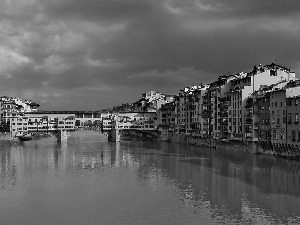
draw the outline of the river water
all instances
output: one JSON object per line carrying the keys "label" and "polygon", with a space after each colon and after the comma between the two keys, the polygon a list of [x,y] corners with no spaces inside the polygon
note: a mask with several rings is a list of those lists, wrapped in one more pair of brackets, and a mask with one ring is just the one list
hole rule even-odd
{"label": "river water", "polygon": [[0,149],[0,224],[26,225],[43,224],[82,224],[86,225],[93,224],[300,224],[300,163],[272,157],[227,151],[223,152],[209,149],[168,143],[150,142],[132,142],[108,143],[106,137],[96,132],[79,132],[68,138],[68,143],[57,143],[53,137],[16,144],[6,149]]}

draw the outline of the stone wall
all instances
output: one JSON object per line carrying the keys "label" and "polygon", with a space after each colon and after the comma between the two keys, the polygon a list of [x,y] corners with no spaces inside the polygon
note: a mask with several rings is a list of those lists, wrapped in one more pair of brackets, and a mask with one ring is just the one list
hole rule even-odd
{"label": "stone wall", "polygon": [[234,151],[251,153],[255,154],[259,154],[272,155],[278,157],[293,159],[300,159],[300,149],[298,145],[278,144],[274,144],[267,142],[246,142],[238,141],[230,140],[232,141],[224,140],[215,140],[212,138],[207,138],[195,137],[184,134],[179,134],[169,133],[169,141],[176,143],[188,144],[198,146],[214,148],[218,150]]}
{"label": "stone wall", "polygon": [[257,153],[258,151],[258,146],[255,144],[251,142],[232,141],[228,141],[224,140],[224,141],[219,140],[215,140],[212,138],[206,138],[196,137],[184,134],[181,134],[169,133],[169,141],[175,143],[187,144],[204,147],[208,147],[221,150],[246,152],[251,153]]}
{"label": "stone wall", "polygon": [[257,149],[258,149],[257,153],[260,154],[272,155],[274,156],[286,158],[295,159],[300,159],[300,150],[298,146],[299,145],[281,144],[273,144],[269,142],[258,142],[257,145]]}

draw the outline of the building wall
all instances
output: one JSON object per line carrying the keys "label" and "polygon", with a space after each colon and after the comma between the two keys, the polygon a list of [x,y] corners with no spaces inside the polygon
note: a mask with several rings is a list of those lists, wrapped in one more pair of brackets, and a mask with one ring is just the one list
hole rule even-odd
{"label": "building wall", "polygon": [[295,145],[299,145],[300,147],[300,126],[299,122],[300,108],[300,96],[296,96],[298,97],[291,98],[287,98],[287,136],[286,141],[287,139],[287,144]]}
{"label": "building wall", "polygon": [[271,124],[270,113],[270,97],[269,93],[264,96],[257,99],[258,106],[259,120],[259,141],[271,141],[271,127],[270,122]]}
{"label": "building wall", "polygon": [[286,109],[287,111],[286,104],[286,95],[285,90],[281,90],[279,91],[273,91],[270,95],[270,111],[271,129],[271,133],[272,137],[271,138],[271,142],[275,144],[281,144],[286,143]]}
{"label": "building wall", "polygon": [[11,129],[12,135],[13,137],[18,136],[26,135],[31,133],[44,132],[51,132],[59,130],[63,130],[72,131],[75,129],[75,114],[57,114],[29,113],[25,113],[24,116],[20,116],[12,118],[11,119]]}

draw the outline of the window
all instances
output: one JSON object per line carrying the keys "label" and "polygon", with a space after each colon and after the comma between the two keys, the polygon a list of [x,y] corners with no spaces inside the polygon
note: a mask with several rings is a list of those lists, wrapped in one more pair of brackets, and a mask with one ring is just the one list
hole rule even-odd
{"label": "window", "polygon": [[295,113],[295,124],[298,124],[299,120],[299,116],[298,113]]}
{"label": "window", "polygon": [[273,140],[277,140],[277,130],[273,130]]}
{"label": "window", "polygon": [[295,133],[296,133],[293,129],[292,131],[292,141],[295,141]]}
{"label": "window", "polygon": [[295,106],[298,106],[298,99],[296,99],[295,102]]}
{"label": "window", "polygon": [[275,102],[275,107],[277,107],[277,102]]}
{"label": "window", "polygon": [[280,135],[280,139],[283,140],[284,140],[284,133],[281,129]]}
{"label": "window", "polygon": [[291,124],[292,122],[292,113],[288,113],[288,123]]}

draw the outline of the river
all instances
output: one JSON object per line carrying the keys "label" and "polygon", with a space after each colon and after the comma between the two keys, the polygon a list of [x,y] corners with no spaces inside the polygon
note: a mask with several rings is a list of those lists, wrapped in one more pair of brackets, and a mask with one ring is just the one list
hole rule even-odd
{"label": "river", "polygon": [[0,149],[0,224],[25,225],[70,224],[74,225],[105,224],[290,224],[300,224],[300,162],[266,156],[228,151],[221,151],[204,148],[169,143],[151,142],[134,142],[108,143],[106,137],[97,132],[76,132],[66,143],[57,143],[53,137],[16,144],[8,148]]}

